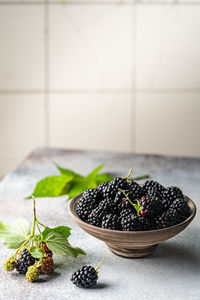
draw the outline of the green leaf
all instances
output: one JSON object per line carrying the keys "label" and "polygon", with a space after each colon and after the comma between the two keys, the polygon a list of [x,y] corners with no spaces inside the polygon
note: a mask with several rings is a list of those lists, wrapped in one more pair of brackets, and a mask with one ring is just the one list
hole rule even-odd
{"label": "green leaf", "polygon": [[81,193],[88,188],[88,184],[85,179],[80,179],[82,180],[75,180],[71,183],[67,189],[68,200],[72,199],[74,197],[80,193]]}
{"label": "green leaf", "polygon": [[73,256],[76,258],[79,254],[82,255],[86,255],[86,254],[82,249],[77,247],[72,247],[70,244],[71,249],[73,252]]}
{"label": "green leaf", "polygon": [[51,251],[57,253],[55,254],[77,257],[78,254],[84,254],[86,253],[82,250],[78,248],[73,248],[63,234],[60,233],[55,231],[52,231],[47,234],[46,239],[45,241],[47,246]]}
{"label": "green leaf", "polygon": [[62,175],[67,175],[65,176],[71,177],[72,175],[73,179],[79,179],[84,178],[84,177],[73,171],[69,169],[65,169],[61,167],[57,164],[54,162],[54,164],[58,170],[59,170]]}
{"label": "green leaf", "polygon": [[112,181],[113,179],[113,177],[108,174],[104,173],[98,175],[97,176],[96,180],[98,185],[102,184],[104,182]]}
{"label": "green leaf", "polygon": [[32,247],[31,247],[29,251],[34,258],[42,258],[44,256],[45,252],[43,248],[38,249],[38,248],[34,246]]}
{"label": "green leaf", "polygon": [[104,166],[104,164],[101,165],[96,168],[90,173],[88,175],[86,178],[86,180],[90,186],[96,187],[97,186],[97,182],[96,179],[97,175],[99,172]]}
{"label": "green leaf", "polygon": [[[32,195],[36,197],[53,197],[60,196],[66,194],[66,186],[69,182],[73,180],[73,178],[72,176],[68,177],[64,175],[59,175],[61,176],[53,176],[47,177],[38,182],[34,190]],[[31,196],[27,197],[30,198],[31,198]]]}
{"label": "green leaf", "polygon": [[66,226],[57,226],[59,227],[51,228],[46,227],[44,231],[42,232],[44,240],[45,239],[46,239],[47,234],[48,234],[53,231],[58,232],[64,235],[65,238],[68,238],[71,234],[71,228]]}
{"label": "green leaf", "polygon": [[14,222],[10,224],[0,222],[0,237],[3,241],[3,242],[8,248],[13,249],[18,249],[26,240],[29,235],[30,235],[31,231],[30,227],[26,220],[22,219],[19,220]]}

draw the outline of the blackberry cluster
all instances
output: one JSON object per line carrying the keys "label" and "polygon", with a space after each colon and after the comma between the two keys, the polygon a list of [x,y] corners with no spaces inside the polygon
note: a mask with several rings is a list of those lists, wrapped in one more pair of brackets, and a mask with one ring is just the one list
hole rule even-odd
{"label": "blackberry cluster", "polygon": [[105,182],[98,187],[98,188],[86,190],[77,205],[77,213],[82,220],[92,225],[112,230],[137,231],[159,229],[172,226],[184,221],[190,214],[190,209],[181,190],[177,187],[165,187],[156,181],[150,180],[145,182],[143,187],[133,180],[117,177],[110,182]]}
{"label": "blackberry cluster", "polygon": [[27,273],[28,267],[34,265],[35,261],[35,259],[30,253],[27,249],[23,249],[23,250],[20,255],[20,257],[17,261],[16,259],[16,269],[18,272],[19,273],[25,275]]}

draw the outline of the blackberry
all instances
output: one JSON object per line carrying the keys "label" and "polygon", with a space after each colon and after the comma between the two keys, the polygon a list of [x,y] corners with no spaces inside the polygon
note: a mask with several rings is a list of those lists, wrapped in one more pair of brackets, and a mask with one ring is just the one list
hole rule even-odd
{"label": "blackberry", "polygon": [[104,216],[103,215],[101,227],[107,229],[118,230],[120,229],[120,225],[119,218],[116,216],[118,215],[108,214]]}
{"label": "blackberry", "polygon": [[90,198],[86,198],[82,197],[78,202],[77,208],[76,211],[78,215],[82,220],[86,221],[88,217],[88,216],[91,212],[93,209],[97,207],[97,201],[94,199]]}
{"label": "blackberry", "polygon": [[169,186],[163,194],[163,198],[167,200],[169,200],[170,204],[171,203],[175,200],[179,198],[180,199],[184,199],[184,197],[182,191],[181,192],[180,188],[173,186],[170,187]]}
{"label": "blackberry", "polygon": [[14,270],[16,266],[16,264],[12,257],[7,259],[6,259],[3,264],[5,270],[9,272]]}
{"label": "blackberry", "polygon": [[153,198],[160,197],[158,198],[163,198],[162,194],[161,193],[157,191],[152,189],[148,189],[145,193],[146,198],[147,197]]}
{"label": "blackberry", "polygon": [[31,255],[27,249],[25,249],[21,252],[20,257],[17,261],[16,259],[16,269],[20,274],[24,274],[25,275],[27,271],[28,267],[34,265],[35,261],[35,258]]}
{"label": "blackberry", "polygon": [[120,177],[116,177],[111,181],[110,181],[108,185],[105,186],[102,190],[102,194],[104,199],[107,198],[114,199],[116,194],[117,193],[119,188],[126,190],[128,187],[128,183],[126,179]]}
{"label": "blackberry", "polygon": [[121,218],[121,222],[122,230],[125,231],[137,231],[142,230],[142,226],[140,221],[138,217],[135,215],[131,213],[131,214],[128,215],[128,216]]}
{"label": "blackberry", "polygon": [[100,210],[106,213],[110,213],[110,212],[114,213],[116,211],[116,207],[114,201],[111,199],[107,198],[107,199],[102,200],[99,205],[98,207],[99,209]]}
{"label": "blackberry", "polygon": [[190,216],[190,209],[187,203],[184,199],[181,198],[179,199],[174,200],[172,204],[170,205],[169,212],[174,213],[175,213],[181,217],[182,219],[186,218]]}
{"label": "blackberry", "polygon": [[88,223],[95,226],[100,227],[101,225],[102,220],[103,216],[107,213],[103,211],[102,208],[96,207],[98,208],[96,208],[93,210],[92,211],[89,215],[87,220],[87,224]]}
{"label": "blackberry", "polygon": [[100,194],[102,194],[103,190],[108,186],[110,185],[110,181],[106,182],[103,182],[103,183],[99,185],[97,189],[99,190]]}
{"label": "blackberry", "polygon": [[[118,191],[113,202],[114,202],[115,206],[119,212],[124,209],[128,209],[128,208],[130,209],[134,207],[132,205],[125,196],[123,192],[122,191]],[[131,201],[134,202],[135,197],[133,192],[128,190],[126,190],[124,191]]]}
{"label": "blackberry", "polygon": [[184,197],[182,191],[177,187],[168,187],[163,193],[162,204],[163,202],[164,210],[168,210],[173,201],[177,199],[178,198],[184,199]]}
{"label": "blackberry", "polygon": [[142,216],[138,217],[139,219],[139,221],[141,225],[141,230],[151,230],[155,229],[155,223],[154,218],[150,218],[149,216]]}
{"label": "blackberry", "polygon": [[90,288],[94,287],[97,283],[98,277],[97,269],[99,268],[102,263],[104,259],[102,259],[101,263],[96,267],[95,268],[91,266],[86,266],[86,265],[80,268],[75,272],[72,274],[71,281],[77,286],[81,288]]}
{"label": "blackberry", "polygon": [[42,245],[46,254],[49,256],[47,257],[52,257],[53,255],[52,251],[49,249],[45,243],[42,244]]}
{"label": "blackberry", "polygon": [[42,261],[41,268],[41,272],[45,274],[50,275],[54,272],[54,262],[52,258],[53,257],[46,257],[48,258],[44,258]]}
{"label": "blackberry", "polygon": [[134,209],[135,210],[131,209],[124,209],[120,212],[119,219],[121,219],[126,217],[130,214],[136,214],[136,210]]}
{"label": "blackberry", "polygon": [[163,213],[162,215],[157,218],[156,222],[157,228],[163,228],[172,226],[180,223],[184,221],[190,214],[190,209],[188,205],[184,199],[180,198],[173,201],[168,210]]}
{"label": "blackberry", "polygon": [[101,195],[100,191],[96,188],[92,188],[94,189],[88,189],[83,192],[83,197],[86,199],[90,199],[90,198],[94,200],[95,200],[96,203],[98,203],[100,199]]}
{"label": "blackberry", "polygon": [[163,205],[162,200],[158,197],[153,198],[149,197],[147,197],[143,196],[139,201],[141,205],[140,212],[141,216],[145,216],[146,214],[151,216],[155,216],[159,214],[163,211]]}
{"label": "blackberry", "polygon": [[26,278],[29,282],[33,282],[37,280],[39,277],[40,273],[40,269],[37,265],[37,263],[36,263],[33,265],[28,267],[28,269],[26,273]]}
{"label": "blackberry", "polygon": [[161,196],[165,191],[166,190],[164,186],[163,186],[159,183],[157,181],[149,180],[145,182],[143,186],[144,192],[145,190],[146,195],[149,194],[150,190],[151,192],[154,191],[160,194]]}
{"label": "blackberry", "polygon": [[128,184],[128,189],[133,193],[134,197],[134,199],[138,199],[142,197],[144,195],[144,191],[142,187],[136,182],[134,181],[130,181],[129,179]]}

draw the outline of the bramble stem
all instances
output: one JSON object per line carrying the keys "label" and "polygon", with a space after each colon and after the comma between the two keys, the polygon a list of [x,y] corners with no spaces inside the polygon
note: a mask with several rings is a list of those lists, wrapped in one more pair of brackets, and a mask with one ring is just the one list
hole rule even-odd
{"label": "bramble stem", "polygon": [[42,242],[43,240],[43,235],[39,227],[38,222],[36,219],[36,225],[40,234],[41,240]]}
{"label": "bramble stem", "polygon": [[129,172],[125,178],[124,176],[124,179],[128,179],[130,176],[132,172],[132,167],[129,171]]}
{"label": "bramble stem", "polygon": [[33,224],[32,228],[31,237],[33,237],[35,233],[35,229],[36,215],[35,201],[35,197],[33,196],[32,195],[33,205]]}
{"label": "bramble stem", "polygon": [[99,265],[94,268],[96,271],[97,271],[99,267],[100,267],[104,260],[104,259],[103,257]]}
{"label": "bramble stem", "polygon": [[45,228],[49,228],[48,227],[44,225],[40,222],[37,220],[37,223]]}
{"label": "bramble stem", "polygon": [[124,195],[131,204],[135,209],[136,211],[138,216],[140,216],[140,204],[138,200],[137,201],[137,205],[133,203],[127,195],[123,190],[119,188],[119,189]]}

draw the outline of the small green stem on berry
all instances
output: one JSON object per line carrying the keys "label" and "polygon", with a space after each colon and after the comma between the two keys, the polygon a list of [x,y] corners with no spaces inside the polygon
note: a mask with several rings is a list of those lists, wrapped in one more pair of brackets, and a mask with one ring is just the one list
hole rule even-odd
{"label": "small green stem on berry", "polygon": [[130,176],[132,172],[132,167],[129,171],[129,172],[125,178],[124,176],[124,179],[128,179]]}
{"label": "small green stem on berry", "polygon": [[23,244],[18,248],[14,254],[16,257],[17,252],[29,242],[30,238],[30,235]]}
{"label": "small green stem on berry", "polygon": [[33,223],[31,235],[30,237],[34,237],[35,231],[35,227],[36,217],[35,202],[35,198],[36,197],[32,196],[33,204]]}
{"label": "small green stem on berry", "polygon": [[97,271],[99,267],[100,267],[104,260],[104,259],[103,257],[99,265],[94,268],[95,270],[96,271]]}
{"label": "small green stem on berry", "polygon": [[40,234],[41,240],[42,242],[43,240],[43,235],[39,227],[38,222],[36,219],[36,225]]}
{"label": "small green stem on berry", "polygon": [[48,227],[44,225],[40,222],[37,220],[37,223],[45,228],[49,228]]}
{"label": "small green stem on berry", "polygon": [[137,199],[137,204],[134,204],[123,190],[119,188],[119,189],[124,195],[131,204],[135,209],[137,213],[138,216],[140,216],[140,212],[141,206],[138,200]]}

